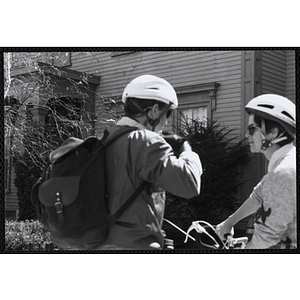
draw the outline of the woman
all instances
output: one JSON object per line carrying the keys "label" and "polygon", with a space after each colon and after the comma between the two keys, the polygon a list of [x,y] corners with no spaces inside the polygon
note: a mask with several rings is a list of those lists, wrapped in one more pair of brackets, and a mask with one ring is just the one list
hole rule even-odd
{"label": "woman", "polygon": [[297,244],[296,215],[296,150],[293,143],[296,130],[295,105],[288,99],[279,95],[269,94],[256,97],[247,104],[245,108],[249,115],[248,129],[246,135],[250,145],[250,151],[253,153],[263,153],[266,158],[269,162],[268,169],[268,173],[262,178],[249,197],[238,210],[217,226],[216,230],[219,236],[223,239],[225,233],[229,233],[234,225],[244,218],[256,212],[256,222],[254,226],[254,233],[252,239],[247,245],[247,249],[295,249]]}

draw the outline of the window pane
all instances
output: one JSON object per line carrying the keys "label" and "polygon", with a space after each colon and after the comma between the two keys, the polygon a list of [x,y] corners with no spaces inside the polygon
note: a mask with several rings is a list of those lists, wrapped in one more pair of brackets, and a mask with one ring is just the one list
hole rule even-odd
{"label": "window pane", "polygon": [[206,122],[207,118],[207,106],[202,106],[204,107],[190,108],[186,109],[182,109],[181,111],[184,117],[190,120],[194,119],[193,120],[197,119],[202,122]]}
{"label": "window pane", "polygon": [[71,53],[69,52],[55,52],[53,56],[53,65],[58,67],[61,66],[70,66],[71,64]]}

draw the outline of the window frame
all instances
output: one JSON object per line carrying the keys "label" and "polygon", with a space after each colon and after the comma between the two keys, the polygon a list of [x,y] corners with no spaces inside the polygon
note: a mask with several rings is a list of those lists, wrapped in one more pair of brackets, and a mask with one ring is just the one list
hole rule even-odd
{"label": "window frame", "polygon": [[219,88],[220,84],[215,82],[199,84],[194,85],[179,87],[175,88],[179,101],[178,111],[173,116],[173,124],[176,124],[176,126],[179,126],[181,121],[179,110],[189,109],[196,109],[200,107],[207,107],[207,121],[209,122],[212,118],[213,113],[216,109],[217,102],[216,101],[216,96],[218,88]]}

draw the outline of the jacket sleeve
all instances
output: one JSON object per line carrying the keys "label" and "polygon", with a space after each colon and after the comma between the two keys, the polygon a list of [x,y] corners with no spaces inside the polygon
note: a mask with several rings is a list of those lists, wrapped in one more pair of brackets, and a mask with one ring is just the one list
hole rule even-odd
{"label": "jacket sleeve", "polygon": [[[198,154],[191,151],[183,151],[178,158],[174,154],[172,149],[168,143],[159,135],[153,135],[153,136],[143,141],[143,146],[141,147],[137,157],[135,157],[136,161],[136,165],[135,169],[140,179],[153,183],[154,185],[172,193],[173,194],[188,199],[199,195],[200,191],[202,168]],[[130,150],[132,156],[137,145]],[[135,143],[141,143],[140,140]]]}

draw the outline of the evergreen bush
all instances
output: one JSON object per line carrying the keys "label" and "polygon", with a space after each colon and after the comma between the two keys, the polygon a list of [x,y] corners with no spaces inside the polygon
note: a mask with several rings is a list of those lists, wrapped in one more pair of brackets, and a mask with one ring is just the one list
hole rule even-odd
{"label": "evergreen bush", "polygon": [[[189,136],[189,140],[193,149],[199,156],[202,162],[203,172],[201,179],[201,191],[199,196],[191,199],[184,199],[168,193],[167,198],[165,212],[165,218],[171,221],[181,228],[185,231],[189,228],[193,221],[203,220],[215,225],[227,218],[240,204],[238,197],[238,188],[240,184],[240,171],[242,166],[248,163],[248,147],[244,140],[237,140],[236,136],[228,139],[228,135],[233,132],[223,127],[215,120],[203,123],[196,119],[191,120],[187,120],[177,130],[180,136]],[[196,248],[195,244],[190,238],[187,244],[183,243],[185,236],[172,226],[165,222],[164,228],[168,238],[175,240],[175,249],[186,248]]]}

